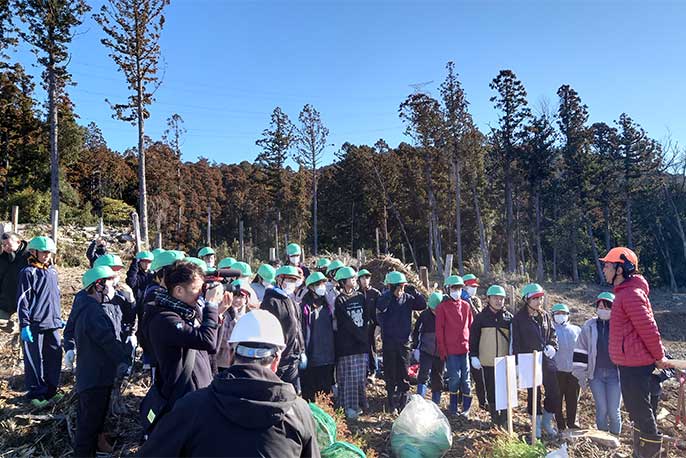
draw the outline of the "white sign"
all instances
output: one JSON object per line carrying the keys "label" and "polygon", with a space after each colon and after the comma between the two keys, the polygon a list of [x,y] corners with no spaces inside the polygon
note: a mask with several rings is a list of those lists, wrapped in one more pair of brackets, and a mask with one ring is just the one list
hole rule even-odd
{"label": "white sign", "polygon": [[504,410],[517,407],[518,403],[516,372],[516,363],[515,356],[511,355],[509,356],[495,358],[495,362],[494,369],[496,410]]}
{"label": "white sign", "polygon": [[[521,354],[517,355],[518,361],[518,369],[519,389],[526,389],[534,387],[533,378],[533,353],[528,353],[526,354]],[[542,385],[542,364],[543,352],[539,352],[538,355],[537,370],[537,374],[535,386],[539,386]]]}

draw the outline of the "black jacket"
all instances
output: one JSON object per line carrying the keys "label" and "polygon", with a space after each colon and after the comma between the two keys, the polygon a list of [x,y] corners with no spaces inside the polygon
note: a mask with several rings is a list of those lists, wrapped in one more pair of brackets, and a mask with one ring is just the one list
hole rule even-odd
{"label": "black jacket", "polygon": [[[521,353],[531,353],[535,350],[542,352],[547,345],[553,346],[556,350],[559,349],[553,321],[550,314],[544,311],[539,315],[531,317],[528,312],[528,307],[524,305],[514,316],[512,322],[512,348],[515,355]],[[554,360],[544,357],[543,359],[544,363],[555,365]]]}
{"label": "black jacket", "polygon": [[140,457],[167,457],[188,456],[211,457],[289,457],[319,457],[320,453],[315,434],[315,426],[307,403],[297,396],[292,385],[282,381],[268,368],[252,365],[234,365],[225,373],[215,379],[209,387],[188,395],[178,402],[170,413],[163,417],[148,440],[138,452]]}
{"label": "black jacket", "polygon": [[397,343],[408,343],[412,330],[411,323],[413,310],[422,310],[426,308],[426,300],[423,295],[416,290],[412,285],[406,285],[404,294],[400,298],[396,298],[390,290],[384,292],[377,301],[378,321],[380,325],[382,333],[382,340]]}
{"label": "black jacket", "polygon": [[146,272],[140,269],[139,261],[134,258],[127,272],[126,279],[126,283],[133,291],[136,302],[135,307],[137,319],[139,324],[141,322],[144,310],[145,293],[147,288],[152,282],[153,275],[150,270]]}
{"label": "black jacket", "polygon": [[336,320],[335,345],[336,355],[337,358],[369,352],[369,335],[368,328],[370,320],[366,306],[364,296],[360,291],[355,291],[351,294],[347,295],[342,291],[336,299],[334,312]]}
{"label": "black jacket", "polygon": [[511,313],[504,308],[496,313],[487,305],[483,310],[476,315],[470,329],[470,356],[479,358],[482,366],[493,367],[495,358],[508,355],[510,350],[511,336],[511,329],[513,317]]}
{"label": "black jacket", "polygon": [[17,308],[17,289],[19,272],[28,265],[28,254],[26,250],[27,242],[21,241],[19,248],[16,252],[10,254],[3,252],[0,255],[0,309],[1,309],[11,314],[16,312]]}
{"label": "black jacket", "polygon": [[369,287],[367,290],[361,291],[365,298],[365,301],[371,326],[375,327],[378,326],[377,313],[376,304],[381,294],[379,290],[373,287]]}
{"label": "black jacket", "polygon": [[162,305],[162,299],[171,297],[165,293],[158,295],[154,305],[148,306],[142,325],[142,330],[150,350],[157,365],[159,386],[163,393],[170,394],[173,386],[183,371],[183,360],[189,348],[197,350],[191,379],[185,391],[187,393],[206,387],[211,383],[213,377],[208,352],[216,351],[216,341],[218,329],[218,312],[216,307],[204,307],[202,313],[198,306],[193,307],[185,305],[180,306],[185,312],[183,317],[177,310]]}
{"label": "black jacket", "polygon": [[415,349],[419,348],[421,351],[434,356],[440,356],[436,340],[436,318],[434,312],[428,308],[421,312],[421,313],[416,321],[412,335],[412,348]]}
{"label": "black jacket", "polygon": [[70,316],[74,321],[74,334],[78,358],[75,373],[77,394],[91,388],[109,386],[113,384],[118,366],[123,363],[130,364],[130,356],[126,351],[120,339],[121,331],[121,312],[118,306],[110,303],[101,303],[84,293],[75,298],[73,312]]}
{"label": "black jacket", "polygon": [[266,310],[273,314],[278,319],[281,324],[285,339],[286,346],[282,353],[279,367],[284,368],[289,367],[296,363],[300,358],[300,354],[304,352],[304,340],[302,332],[302,322],[299,308],[288,296],[284,291],[277,287],[266,290],[260,309]]}

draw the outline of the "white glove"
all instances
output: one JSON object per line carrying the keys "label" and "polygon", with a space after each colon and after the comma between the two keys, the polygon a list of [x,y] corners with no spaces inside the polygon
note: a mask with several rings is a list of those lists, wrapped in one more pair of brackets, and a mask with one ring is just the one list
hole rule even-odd
{"label": "white glove", "polygon": [[554,347],[550,345],[547,345],[544,350],[544,355],[550,359],[554,358],[556,351]]}
{"label": "white glove", "polygon": [[415,361],[419,362],[420,358],[420,350],[418,349],[414,349],[412,354],[413,358]]}
{"label": "white glove", "polygon": [[134,303],[135,302],[135,298],[134,294],[132,290],[129,286],[124,283],[120,283],[118,286],[118,290],[121,295],[123,296],[126,301],[130,303]]}
{"label": "white glove", "polygon": [[471,357],[470,362],[471,360],[471,367],[475,369],[476,370],[481,370],[482,366],[478,357]]}
{"label": "white glove", "polygon": [[132,334],[133,335],[128,336],[125,342],[126,344],[130,344],[131,346],[131,347],[135,349],[137,346],[137,338],[136,336]]}
{"label": "white glove", "polygon": [[74,366],[76,355],[75,350],[68,350],[65,355],[65,366],[67,370],[72,371],[74,370]]}

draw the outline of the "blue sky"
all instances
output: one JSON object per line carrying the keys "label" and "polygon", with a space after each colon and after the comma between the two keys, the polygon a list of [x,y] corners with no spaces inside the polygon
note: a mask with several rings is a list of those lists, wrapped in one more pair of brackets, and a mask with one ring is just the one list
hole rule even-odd
{"label": "blue sky", "polygon": [[[301,107],[308,102],[316,106],[330,131],[330,146],[324,158],[329,163],[341,143],[370,144],[383,137],[392,147],[405,140],[402,123],[397,114],[399,105],[412,90],[410,84],[434,80],[425,88],[438,98],[446,61],[454,60],[477,123],[484,130],[497,123],[497,114],[489,101],[492,92],[487,85],[500,69],[511,68],[525,84],[530,105],[536,110],[545,99],[555,108],[557,87],[570,83],[588,106],[591,120],[611,123],[625,111],[659,141],[669,134],[682,145],[686,140],[686,93],[683,80],[686,69],[686,2],[678,1],[441,1],[293,1],[171,0],[161,41],[165,77],[152,108],[146,131],[154,139],[161,138],[167,117],[180,113],[188,130],[182,149],[186,161],[202,156],[225,163],[253,160],[259,151],[255,141],[269,122],[270,113],[277,104],[296,122]],[[78,85],[70,90],[82,123],[97,122],[111,148],[121,151],[136,144],[136,128],[113,118],[104,98],[122,102],[127,95],[126,83],[99,40],[104,34],[89,15],[71,45],[72,59],[69,67]],[[15,57],[27,66],[35,61],[32,55],[21,49]],[[95,11],[101,2],[91,1]]]}

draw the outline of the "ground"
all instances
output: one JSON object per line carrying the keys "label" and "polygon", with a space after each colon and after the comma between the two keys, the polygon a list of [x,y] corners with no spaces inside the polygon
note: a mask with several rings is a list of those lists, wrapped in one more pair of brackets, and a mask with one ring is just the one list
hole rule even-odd
{"label": "ground", "polygon": [[[18,334],[0,333],[0,439],[0,458],[7,456],[71,456],[70,441],[74,433],[76,403],[73,393],[73,374],[63,371],[62,388],[65,398],[58,403],[40,411],[30,408],[23,399],[23,366]],[[390,457],[390,433],[394,416],[383,411],[385,395],[383,382],[379,380],[369,385],[370,409],[357,420],[349,422],[348,429],[380,457]],[[686,298],[660,290],[651,292],[656,317],[668,351],[676,358],[686,358]],[[450,418],[453,434],[453,445],[446,457],[465,457],[488,456],[492,442],[500,433],[490,428],[487,413],[474,408],[469,419]],[[123,386],[123,400],[129,412],[108,418],[107,430],[116,434],[115,456],[126,456],[135,452],[138,443],[137,406],[147,389],[147,378],[140,376],[140,367],[136,374]],[[591,315],[593,299],[600,291],[599,287],[560,283],[544,285],[549,292],[549,303],[562,302],[568,304],[572,312],[572,321],[580,325]],[[666,414],[659,422],[661,431],[674,438],[667,457],[678,457],[686,455],[686,451],[677,448],[684,437],[684,427],[675,427],[675,416],[678,384],[673,379],[665,383],[662,407]],[[575,457],[630,457],[630,430],[625,427],[621,437],[621,447],[615,450],[603,449],[585,438],[570,444],[569,455]],[[80,286],[80,278],[83,268],[59,268],[64,319],[67,318],[73,296]],[[579,423],[584,427],[591,427],[594,422],[594,409],[590,390],[582,393],[579,410]],[[520,406],[514,417],[515,432],[523,437],[528,430],[528,419]],[[561,441],[545,443],[549,451],[559,448]]]}

